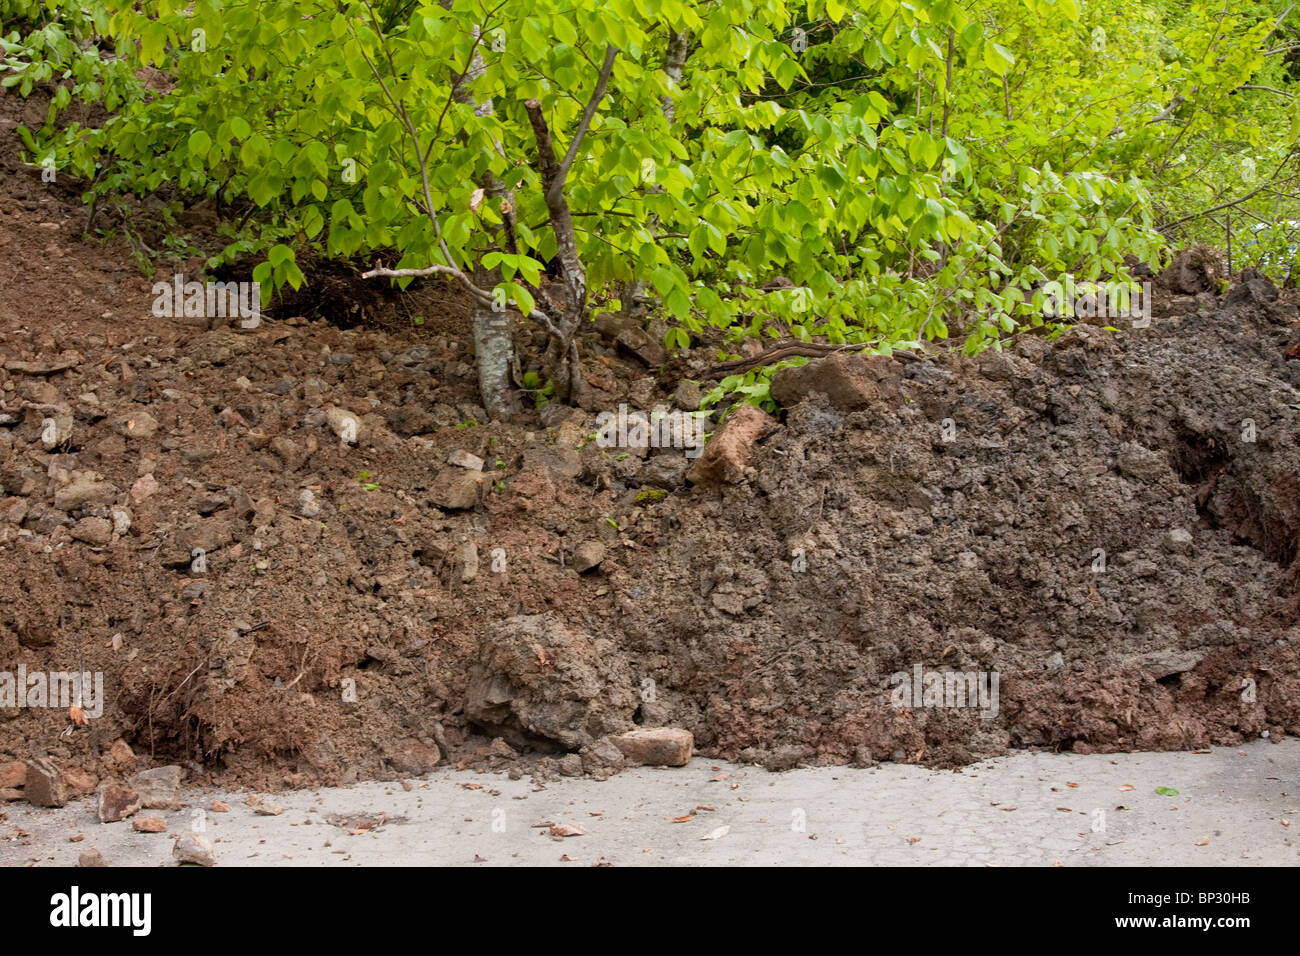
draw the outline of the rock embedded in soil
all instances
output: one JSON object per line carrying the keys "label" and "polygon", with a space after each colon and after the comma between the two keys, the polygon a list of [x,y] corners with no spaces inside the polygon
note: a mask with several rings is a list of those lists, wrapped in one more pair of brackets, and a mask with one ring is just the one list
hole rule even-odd
{"label": "rock embedded in soil", "polygon": [[101,823],[120,822],[141,809],[141,795],[127,787],[112,783],[106,783],[101,786],[97,796],[97,816]]}
{"label": "rock embedded in soil", "polygon": [[73,539],[95,546],[104,546],[110,543],[114,531],[112,522],[107,519],[98,517],[87,517],[79,520],[71,531]]}
{"label": "rock embedded in soil", "polygon": [[125,740],[117,738],[110,747],[109,754],[114,763],[121,767],[130,767],[135,765],[139,760]]}
{"label": "rock embedded in soil", "polygon": [[131,439],[145,440],[155,437],[161,426],[155,417],[147,411],[141,411],[131,415],[122,422],[122,433]]}
{"label": "rock embedded in soil", "polygon": [[773,418],[755,407],[740,403],[727,420],[707,442],[703,451],[688,471],[686,477],[693,484],[707,487],[740,481],[755,455],[757,443],[775,431],[779,426]]}
{"label": "rock embedded in soil", "polygon": [[517,749],[533,749],[539,744],[575,751],[608,734],[622,732],[633,727],[631,717],[640,698],[625,656],[612,641],[574,630],[551,615],[520,615],[489,624],[480,645],[478,662],[470,669],[464,707],[467,718],[492,735],[499,735]]}
{"label": "rock embedded in soil", "polygon": [[159,484],[152,474],[146,474],[139,477],[132,485],[130,492],[131,499],[138,504],[156,493],[159,489]]}
{"label": "rock embedded in soil", "polygon": [[184,831],[176,836],[172,854],[174,859],[179,863],[183,864],[187,863],[208,867],[215,865],[215,851],[212,841],[204,835],[188,831]]}
{"label": "rock embedded in soil", "polygon": [[361,421],[356,415],[343,409],[332,406],[325,411],[326,422],[335,435],[345,444],[355,444],[359,441],[361,434]]}
{"label": "rock embedded in soil", "polygon": [[1164,545],[1165,549],[1171,553],[1187,555],[1192,553],[1194,549],[1194,540],[1192,534],[1184,528],[1173,528],[1165,534]]}
{"label": "rock embedded in soil", "polygon": [[484,465],[484,460],[479,457],[462,450],[458,449],[451,452],[447,460],[448,464],[454,465],[468,470],[474,472],[481,472]]}
{"label": "rock embedded in soil", "polygon": [[798,366],[780,369],[773,375],[770,388],[772,397],[783,406],[788,407],[805,400],[814,392],[825,395],[833,407],[843,410],[863,409],[880,402],[893,402],[899,397],[901,372],[898,362],[887,356],[866,356],[859,353],[838,353]]}
{"label": "rock embedded in soil", "polygon": [[101,480],[99,476],[93,472],[76,472],[67,484],[57,489],[54,498],[54,507],[61,511],[72,512],[89,504],[110,505],[116,498],[119,492],[112,484]]}
{"label": "rock embedded in soil", "polygon": [[320,512],[320,506],[317,501],[313,492],[309,489],[303,489],[298,493],[297,500],[297,512],[300,516],[310,518],[316,517]]}
{"label": "rock embedded in soil", "polygon": [[477,577],[479,568],[479,557],[476,543],[471,539],[460,543],[458,550],[458,564],[460,568],[460,578],[463,583],[470,583]]}
{"label": "rock embedded in soil", "polygon": [[98,868],[107,867],[106,861],[101,851],[96,848],[80,852],[78,858],[78,867],[85,868]]}
{"label": "rock embedded in soil", "polygon": [[180,792],[182,768],[176,764],[142,771],[128,779],[128,786],[139,794],[141,807],[149,809],[175,809],[181,805]]}
{"label": "rock embedded in soil", "polygon": [[1120,447],[1116,460],[1116,466],[1120,472],[1128,476],[1149,482],[1155,482],[1171,471],[1169,463],[1165,455],[1151,450],[1135,442],[1124,442]]}
{"label": "rock embedded in soil", "polygon": [[443,469],[434,480],[429,490],[429,500],[438,507],[447,510],[467,510],[476,506],[484,475],[480,472],[470,471],[456,467],[449,467]]}
{"label": "rock embedded in soil", "polygon": [[598,541],[588,540],[579,545],[575,550],[573,558],[573,566],[578,573],[585,573],[594,569],[600,565],[605,558],[606,552],[604,545]]}
{"label": "rock embedded in soil", "polygon": [[163,819],[156,817],[139,817],[134,820],[132,825],[134,831],[142,833],[162,833],[167,832],[167,824]]}
{"label": "rock embedded in soil", "polygon": [[678,728],[642,728],[609,738],[615,747],[622,753],[629,766],[685,766],[693,756],[694,738],[689,731]]}
{"label": "rock embedded in soil", "polygon": [[67,804],[68,796],[68,788],[57,765],[50,758],[38,757],[27,760],[24,790],[24,796],[32,805],[42,807],[61,807]]}

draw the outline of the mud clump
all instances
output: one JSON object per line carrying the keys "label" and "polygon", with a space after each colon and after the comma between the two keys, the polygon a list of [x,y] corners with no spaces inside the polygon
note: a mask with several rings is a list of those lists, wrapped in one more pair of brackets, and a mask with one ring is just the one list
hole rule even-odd
{"label": "mud clump", "polygon": [[510,618],[489,626],[485,634],[478,664],[471,670],[465,702],[465,715],[484,730],[500,736],[516,748],[574,751],[591,744],[598,738],[630,729],[637,701],[632,674],[613,640],[578,634],[546,614]]}

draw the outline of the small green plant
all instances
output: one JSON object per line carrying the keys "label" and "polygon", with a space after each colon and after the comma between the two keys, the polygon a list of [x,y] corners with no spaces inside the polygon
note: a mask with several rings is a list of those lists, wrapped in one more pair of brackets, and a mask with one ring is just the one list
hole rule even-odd
{"label": "small green plant", "polygon": [[1179,790],[1170,787],[1163,786],[1155,788],[1155,792],[1159,795],[1166,796],[1175,796],[1179,795]]}
{"label": "small green plant", "polygon": [[458,424],[453,427],[456,429],[464,429],[477,427],[478,423],[472,418],[464,422]]}
{"label": "small green plant", "polygon": [[663,489],[648,489],[639,493],[634,501],[638,504],[652,504],[657,503],[665,499],[669,493]]}
{"label": "small green plant", "polygon": [[363,471],[358,475],[358,479],[365,491],[374,491],[379,489],[379,483],[372,480],[372,475],[367,471]]}

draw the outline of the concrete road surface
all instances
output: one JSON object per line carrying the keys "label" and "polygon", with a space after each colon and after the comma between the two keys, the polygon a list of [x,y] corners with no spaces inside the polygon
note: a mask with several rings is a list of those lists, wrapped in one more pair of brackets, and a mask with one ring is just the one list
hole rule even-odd
{"label": "concrete road surface", "polygon": [[[139,813],[165,819],[169,833],[135,833],[131,821],[101,825],[89,798],[53,811],[11,802],[0,819],[0,866],[75,865],[81,852],[97,847],[111,866],[171,866],[174,834],[199,826],[214,843],[218,866],[515,865],[953,865],[986,866],[1049,865],[1297,865],[1300,861],[1300,741],[1290,739],[1196,753],[1152,753],[1094,756],[1021,752],[952,772],[889,764],[872,769],[818,768],[778,773],[696,757],[687,768],[628,770],[604,782],[567,778],[537,790],[531,779],[445,770],[408,781],[272,794],[188,790],[189,808]],[[252,795],[284,806],[277,816],[258,815],[246,802]],[[550,826],[582,828],[584,835],[554,836]],[[229,812],[212,812],[213,799],[229,803]]]}

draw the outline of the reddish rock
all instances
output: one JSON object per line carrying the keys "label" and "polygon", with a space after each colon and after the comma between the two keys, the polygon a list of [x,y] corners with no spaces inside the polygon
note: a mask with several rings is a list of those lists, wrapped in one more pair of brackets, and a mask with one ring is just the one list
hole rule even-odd
{"label": "reddish rock", "polygon": [[480,486],[484,476],[481,472],[472,471],[457,467],[451,467],[443,470],[434,480],[429,490],[429,498],[437,507],[448,510],[466,510],[474,507],[478,500]]}
{"label": "reddish rock", "polygon": [[623,755],[629,765],[674,766],[685,766],[693,754],[693,736],[689,731],[678,728],[643,728],[609,738]]}
{"label": "reddish rock", "polygon": [[92,848],[92,849],[79,853],[78,866],[84,868],[93,868],[106,867],[107,864],[100,850]]}
{"label": "reddish rock", "polygon": [[215,865],[215,853],[212,841],[202,834],[186,831],[177,835],[173,849],[173,858],[182,864],[188,863],[209,867]]}
{"label": "reddish rock", "polygon": [[98,783],[98,779],[92,774],[78,768],[65,768],[62,772],[62,778],[70,789],[83,793],[88,793],[94,791]]}
{"label": "reddish rock", "polygon": [[105,784],[98,790],[97,811],[99,820],[104,823],[118,822],[135,813],[141,808],[141,796],[129,788],[114,784]]}
{"label": "reddish rock", "polygon": [[26,767],[22,761],[13,761],[5,764],[0,764],[0,788],[20,788],[25,785]]}
{"label": "reddish rock", "polygon": [[156,817],[140,817],[133,821],[133,828],[136,832],[147,833],[162,833],[167,831],[167,827],[166,823],[163,819]]}
{"label": "reddish rock", "polygon": [[34,806],[49,807],[61,807],[67,804],[68,789],[57,766],[51,759],[41,757],[27,761],[24,791],[25,798]]}
{"label": "reddish rock", "polygon": [[773,399],[787,407],[804,400],[816,392],[826,396],[832,406],[846,410],[858,410],[882,401],[892,401],[899,396],[900,371],[897,361],[887,356],[866,356],[859,353],[839,353],[800,366],[780,369],[772,377],[770,392]]}
{"label": "reddish rock", "polygon": [[137,763],[138,759],[134,754],[129,745],[120,738],[110,746],[109,756],[114,762],[120,766],[127,767],[133,766]]}
{"label": "reddish rock", "polygon": [[778,425],[772,417],[750,405],[742,404],[737,406],[729,418],[707,442],[702,453],[686,474],[687,479],[695,485],[713,485],[738,482],[755,455],[755,444],[775,431]]}
{"label": "reddish rock", "polygon": [[399,773],[420,775],[433,771],[441,757],[438,747],[411,740],[400,744],[397,750],[387,755],[387,762]]}

